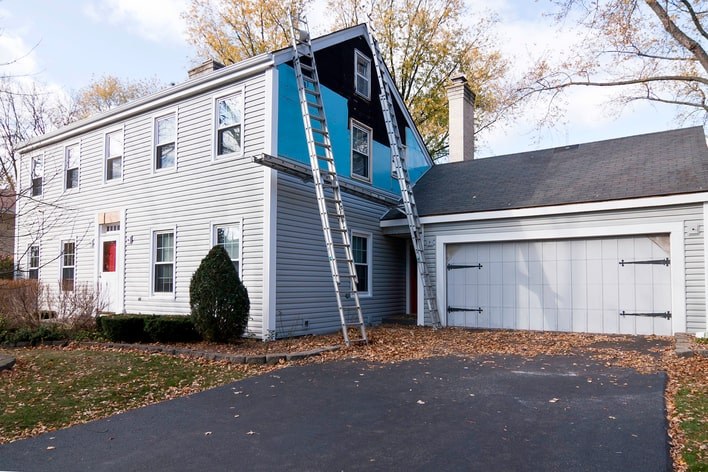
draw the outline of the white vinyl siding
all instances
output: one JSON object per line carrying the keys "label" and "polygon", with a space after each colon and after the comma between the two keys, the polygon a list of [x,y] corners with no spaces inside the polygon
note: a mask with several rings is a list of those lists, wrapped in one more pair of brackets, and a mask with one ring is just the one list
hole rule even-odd
{"label": "white vinyl siding", "polygon": [[[179,102],[177,133],[179,172],[154,172],[154,118],[173,112],[176,107],[175,103],[126,120],[124,124],[123,179],[121,185],[101,185],[105,177],[105,134],[116,130],[115,125],[81,135],[81,192],[63,192],[63,178],[45,184],[45,194],[58,204],[57,210],[45,213],[44,230],[36,217],[36,201],[21,202],[18,212],[26,231],[20,238],[18,247],[26,248],[41,239],[41,248],[55,254],[59,245],[58,234],[75,239],[77,259],[81,262],[76,268],[76,283],[87,282],[96,283],[100,267],[97,216],[100,212],[118,212],[121,216],[121,230],[126,244],[119,245],[118,276],[125,288],[121,308],[130,313],[171,314],[189,314],[189,283],[192,275],[211,247],[214,222],[242,222],[240,276],[248,291],[251,306],[247,334],[260,336],[262,328],[263,268],[264,168],[245,158],[213,159],[214,127],[214,100],[241,91],[243,101],[242,144],[245,155],[256,155],[264,152],[265,134],[265,79],[261,74],[239,83],[193,96]],[[175,292],[170,296],[152,296],[152,231],[175,228]],[[60,269],[58,258],[44,261],[40,276],[55,287]],[[43,149],[47,163],[56,161],[57,169],[63,169],[64,142]],[[23,183],[29,180],[30,156],[23,166]],[[26,209],[35,219],[22,218]]]}
{"label": "white vinyl siding", "polygon": [[[276,275],[276,309],[277,315],[276,336],[280,337],[331,332],[340,329],[340,325],[335,296],[313,185],[281,173],[278,177],[278,201]],[[379,224],[379,219],[387,207],[343,193],[348,226],[360,234],[370,235],[370,289],[373,296],[361,298],[362,309],[365,320],[370,323],[380,323],[385,316],[406,313],[406,246],[404,238],[383,236]]]}

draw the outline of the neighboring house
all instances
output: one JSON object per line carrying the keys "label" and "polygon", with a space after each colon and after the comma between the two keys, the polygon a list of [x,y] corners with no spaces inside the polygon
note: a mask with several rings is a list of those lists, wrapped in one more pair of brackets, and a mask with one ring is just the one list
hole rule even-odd
{"label": "neighboring house", "polygon": [[[451,159],[461,161],[433,167],[416,183],[415,192],[425,233],[428,260],[435,282],[443,326],[666,335],[678,332],[706,332],[706,301],[708,286],[705,273],[708,233],[705,223],[708,213],[708,150],[702,126],[476,160],[472,160],[471,143],[451,142]],[[392,211],[381,221],[387,235],[405,234],[407,227],[399,212]],[[463,128],[451,114],[451,128]],[[424,322],[422,311],[418,311],[420,325]]]}
{"label": "neighboring house", "polygon": [[[212,244],[224,244],[249,292],[252,310],[247,333],[266,339],[339,330],[339,320],[313,186],[307,179],[309,161],[290,49],[257,56],[226,68],[205,63],[190,81],[30,141],[21,148],[21,185],[34,196],[19,203],[16,254],[22,271],[59,289],[72,290],[78,282],[101,287],[111,302],[107,311],[138,313],[189,313],[189,279]],[[450,88],[450,163],[434,166],[399,95],[393,94],[425,237],[425,243],[443,325],[456,326],[609,333],[665,334],[706,331],[706,294],[705,257],[708,247],[708,149],[700,127],[483,159],[473,160],[472,93],[461,78],[455,78]],[[313,40],[333,149],[343,188],[365,318],[374,324],[387,315],[416,311],[419,325],[428,322],[411,255],[408,227],[399,210],[392,209],[400,193],[391,173],[391,160],[365,26],[358,26]]]}
{"label": "neighboring house", "polygon": [[14,194],[7,190],[0,190],[0,257],[5,258],[14,256],[15,228],[15,208],[16,198]]}
{"label": "neighboring house", "polygon": [[[254,337],[268,338],[334,331],[340,326],[313,184],[253,162],[263,155],[275,156],[296,164],[309,162],[290,48],[257,56],[228,67],[202,66],[190,81],[32,140],[21,147],[21,184],[33,197],[21,200],[17,226],[17,256],[23,271],[60,290],[72,290],[80,283],[99,286],[108,300],[107,312],[152,313],[189,313],[189,281],[200,262],[214,244],[225,245],[250,295],[251,309],[247,332]],[[397,197],[397,183],[391,175],[390,153],[365,26],[357,26],[313,40],[338,172],[348,191],[344,201],[352,237],[363,311],[368,322],[378,323],[384,316],[406,311],[406,239],[384,236],[379,221]],[[419,178],[432,163],[400,97],[395,98],[413,180]]]}

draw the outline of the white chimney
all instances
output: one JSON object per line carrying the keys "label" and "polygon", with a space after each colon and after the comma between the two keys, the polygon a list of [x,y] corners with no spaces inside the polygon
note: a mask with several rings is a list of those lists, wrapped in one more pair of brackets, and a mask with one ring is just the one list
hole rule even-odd
{"label": "white chimney", "polygon": [[467,79],[461,74],[451,77],[452,84],[447,86],[447,90],[449,106],[449,155],[448,162],[458,162],[474,159],[474,107],[475,95],[467,84]]}

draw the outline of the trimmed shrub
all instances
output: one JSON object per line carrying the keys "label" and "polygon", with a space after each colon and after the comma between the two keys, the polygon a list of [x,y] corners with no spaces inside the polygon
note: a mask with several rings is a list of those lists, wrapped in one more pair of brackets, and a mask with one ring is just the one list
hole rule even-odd
{"label": "trimmed shrub", "polygon": [[199,340],[200,338],[190,317],[177,315],[173,316],[156,315],[154,316],[146,317],[144,323],[144,331],[152,341],[163,343],[176,342],[190,342]]}
{"label": "trimmed shrub", "polygon": [[34,346],[45,342],[54,341],[65,340],[70,338],[70,334],[66,329],[59,325],[51,324],[42,324],[37,327],[26,327],[9,330],[0,330],[0,343],[5,344],[28,343]]}
{"label": "trimmed shrub", "polygon": [[143,342],[148,342],[149,338],[145,331],[145,315],[113,315],[111,316],[102,316],[98,318],[97,322],[102,332],[108,340],[115,342],[126,342],[130,343]]}
{"label": "trimmed shrub", "polygon": [[190,284],[190,296],[191,318],[198,332],[208,341],[225,342],[235,341],[243,335],[247,324],[250,307],[250,303],[246,289],[241,282],[228,254],[223,247],[217,245],[212,248],[202,261],[192,277]]}

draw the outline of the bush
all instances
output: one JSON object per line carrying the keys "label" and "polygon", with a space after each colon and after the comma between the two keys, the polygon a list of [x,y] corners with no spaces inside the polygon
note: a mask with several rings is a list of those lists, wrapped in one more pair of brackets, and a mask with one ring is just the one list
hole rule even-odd
{"label": "bush", "polygon": [[24,327],[16,329],[6,330],[0,330],[0,343],[5,344],[12,344],[28,342],[32,345],[37,345],[46,342],[52,341],[65,340],[70,337],[68,331],[60,325],[52,324],[42,324],[37,327]]}
{"label": "bush", "polygon": [[0,280],[0,313],[2,314],[7,329],[32,328],[37,328],[40,324],[40,318],[39,313],[44,291],[44,287],[35,280],[23,279],[25,280]]}
{"label": "bush", "polygon": [[145,330],[145,315],[114,315],[112,316],[102,316],[98,318],[97,322],[100,329],[107,339],[114,342],[126,342],[130,343],[141,342],[148,342],[149,338]]}
{"label": "bush", "polygon": [[152,341],[163,343],[176,342],[190,342],[199,340],[199,336],[192,321],[189,316],[174,316],[156,315],[154,316],[146,317],[144,325],[144,331]]}
{"label": "bush", "polygon": [[12,256],[5,256],[0,258],[0,279],[4,279],[11,280],[14,278],[14,261]]}
{"label": "bush", "polygon": [[171,315],[110,315],[97,318],[97,324],[99,329],[107,339],[113,342],[126,342],[130,343],[147,342],[159,342],[163,343],[176,342],[190,342],[199,340],[199,336],[189,316]]}
{"label": "bush", "polygon": [[192,277],[190,284],[190,296],[191,318],[198,332],[207,340],[211,341],[224,342],[234,341],[242,336],[247,325],[250,303],[246,289],[241,282],[226,250],[221,246],[216,245],[212,248],[202,261]]}

